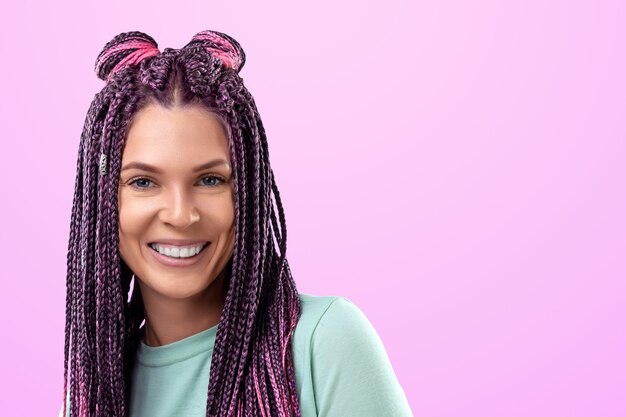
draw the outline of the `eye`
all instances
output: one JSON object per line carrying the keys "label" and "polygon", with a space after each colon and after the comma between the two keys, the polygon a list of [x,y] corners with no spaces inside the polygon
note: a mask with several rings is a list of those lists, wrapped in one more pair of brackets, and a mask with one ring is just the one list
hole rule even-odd
{"label": "eye", "polygon": [[205,185],[210,187],[214,187],[224,182],[225,181],[221,178],[213,175],[209,175],[202,178],[201,182]]}
{"label": "eye", "polygon": [[135,188],[141,189],[145,189],[149,188],[149,184],[153,182],[150,179],[142,177],[138,177],[130,181],[128,184]]}
{"label": "eye", "polygon": [[[139,190],[146,190],[153,187],[153,182],[151,179],[144,177],[137,177],[130,180],[127,184],[132,187]],[[223,178],[213,175],[207,175],[200,180],[201,185],[209,187],[216,187],[225,182]]]}

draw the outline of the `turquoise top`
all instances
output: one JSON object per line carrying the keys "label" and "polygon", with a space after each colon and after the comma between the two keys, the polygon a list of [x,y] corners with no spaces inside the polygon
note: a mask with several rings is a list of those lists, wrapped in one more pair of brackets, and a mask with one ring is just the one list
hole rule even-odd
{"label": "turquoise top", "polygon": [[[300,294],[301,304],[301,315],[295,330],[292,344],[297,392],[299,398],[302,417],[413,417],[404,392],[397,379],[380,338],[369,321],[360,309],[344,297],[322,297]],[[205,417],[210,367],[217,326],[208,329],[176,342],[157,347],[151,347],[141,343],[138,349],[131,385],[130,417]]]}

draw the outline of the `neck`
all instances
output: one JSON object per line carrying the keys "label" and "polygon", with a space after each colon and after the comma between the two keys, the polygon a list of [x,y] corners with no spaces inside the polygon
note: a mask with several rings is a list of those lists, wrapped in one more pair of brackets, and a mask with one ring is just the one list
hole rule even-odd
{"label": "neck", "polygon": [[144,343],[149,346],[156,347],[176,342],[210,328],[219,323],[224,304],[226,291],[224,270],[202,293],[183,299],[174,299],[165,297],[161,294],[156,293],[139,281],[140,288],[144,304],[146,316]]}

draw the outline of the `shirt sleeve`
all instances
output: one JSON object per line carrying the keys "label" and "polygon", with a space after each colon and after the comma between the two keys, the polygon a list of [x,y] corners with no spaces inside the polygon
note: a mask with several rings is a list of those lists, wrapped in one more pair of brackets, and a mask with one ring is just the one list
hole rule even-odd
{"label": "shirt sleeve", "polygon": [[317,324],[311,339],[312,365],[312,375],[316,406],[319,417],[412,417],[412,413],[405,394],[395,374],[382,342],[375,329],[360,309],[350,301],[339,296],[330,305]]}

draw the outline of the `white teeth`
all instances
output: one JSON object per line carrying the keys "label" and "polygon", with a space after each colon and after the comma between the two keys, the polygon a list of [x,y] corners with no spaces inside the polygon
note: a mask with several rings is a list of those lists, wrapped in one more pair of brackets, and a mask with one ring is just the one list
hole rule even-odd
{"label": "white teeth", "polygon": [[166,247],[162,247],[155,243],[150,245],[153,249],[166,256],[177,258],[188,258],[194,256],[199,253],[202,249],[204,245],[200,245],[193,247],[187,247],[183,248],[173,247],[174,248]]}

